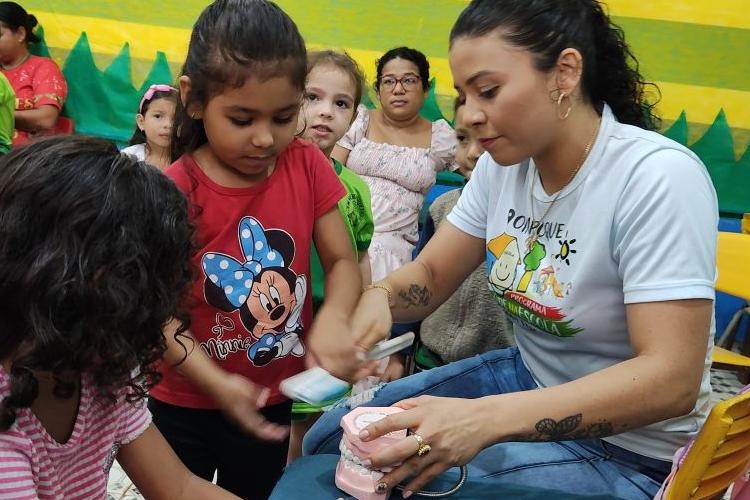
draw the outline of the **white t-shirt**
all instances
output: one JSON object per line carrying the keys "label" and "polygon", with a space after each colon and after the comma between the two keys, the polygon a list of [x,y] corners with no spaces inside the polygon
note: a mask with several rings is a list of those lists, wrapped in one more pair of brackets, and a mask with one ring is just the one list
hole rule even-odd
{"label": "white t-shirt", "polygon": [[[600,130],[587,160],[575,178],[564,188],[540,225],[534,224],[539,237],[537,243],[529,250],[531,181],[538,173],[532,159],[511,167],[498,166],[487,153],[483,155],[448,220],[463,232],[486,240],[489,286],[513,322],[515,337],[525,363],[540,387],[552,386],[574,380],[634,357],[627,328],[625,304],[697,298],[713,299],[718,215],[716,194],[703,164],[691,151],[661,135],[617,122],[609,107],[605,106]],[[608,442],[646,456],[670,461],[675,451],[696,433],[709,411],[711,353],[714,328],[712,324],[699,397],[693,413],[606,438]],[[556,195],[546,195],[538,178],[534,185],[534,216],[539,219]]]}
{"label": "white t-shirt", "polygon": [[146,143],[141,143],[143,144],[138,144],[129,146],[121,150],[121,153],[131,156],[135,158],[140,161],[146,161]]}

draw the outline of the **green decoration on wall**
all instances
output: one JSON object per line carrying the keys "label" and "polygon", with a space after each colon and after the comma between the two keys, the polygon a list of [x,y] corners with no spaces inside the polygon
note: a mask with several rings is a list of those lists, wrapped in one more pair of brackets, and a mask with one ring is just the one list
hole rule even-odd
{"label": "green decoration on wall", "polygon": [[131,58],[128,44],[125,44],[120,52],[105,71],[99,70],[94,61],[86,33],[82,34],[66,59],[63,69],[68,85],[68,97],[65,107],[65,114],[73,120],[76,132],[103,137],[122,143],[126,142],[132,134],[135,126],[135,116],[140,98],[147,87],[156,83],[171,83],[173,79],[164,54],[159,51],[153,66],[140,89],[134,88],[131,77]]}
{"label": "green decoration on wall", "polygon": [[[110,65],[103,71],[96,66],[86,33],[82,33],[63,65],[63,71],[68,83],[69,92],[64,114],[73,120],[76,132],[108,138],[122,144],[127,141],[133,132],[138,103],[146,88],[155,83],[172,83],[173,78],[164,52],[157,52],[155,60],[145,80],[137,90],[133,84],[131,74],[131,57],[129,45],[125,44]],[[735,160],[734,139],[723,109],[700,139],[689,146],[702,160],[707,168],[718,194],[720,210],[724,215],[736,215],[750,212],[750,146],[739,160]],[[430,89],[420,114],[426,119],[433,121],[444,118],[436,92],[436,81],[434,77],[430,82]],[[664,135],[684,145],[688,145],[690,125],[684,110]],[[32,54],[49,57],[49,50],[44,40],[44,32],[41,27],[36,31],[43,41],[32,46]],[[441,183],[463,182],[462,178],[454,174],[442,173]],[[362,101],[368,108],[375,108],[375,103],[366,92]]]}
{"label": "green decoration on wall", "polygon": [[428,94],[420,111],[420,116],[430,121],[436,121],[440,119],[445,119],[438,104],[436,96],[436,79],[432,78],[430,82],[430,86]]}
{"label": "green decoration on wall", "polygon": [[702,137],[689,147],[702,159],[707,168],[718,194],[720,210],[725,213],[737,215],[750,212],[750,146],[745,152],[743,156],[739,161],[735,161],[733,137],[724,112],[722,109],[713,123]]}
{"label": "green decoration on wall", "polygon": [[702,158],[704,162],[708,164],[727,163],[734,163],[734,146],[730,128],[727,122],[725,112],[721,110],[713,123],[702,137],[697,141],[691,145],[691,149]]}
{"label": "green decoration on wall", "polygon": [[685,146],[688,144],[688,124],[685,111],[683,111],[669,129],[663,132],[665,136]]}
{"label": "green decoration on wall", "polygon": [[29,45],[29,52],[33,55],[44,57],[50,57],[50,52],[45,40],[44,35],[44,30],[42,26],[40,26],[33,32],[38,36],[40,40],[38,43]]}

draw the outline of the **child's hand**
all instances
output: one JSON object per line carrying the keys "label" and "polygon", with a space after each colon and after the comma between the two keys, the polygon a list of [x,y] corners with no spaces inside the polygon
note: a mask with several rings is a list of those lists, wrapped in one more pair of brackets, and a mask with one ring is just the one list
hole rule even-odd
{"label": "child's hand", "polygon": [[264,406],[268,397],[268,389],[262,388],[239,374],[227,373],[219,389],[214,395],[215,399],[226,416],[236,423],[245,431],[261,439],[272,441],[282,441],[288,434],[290,428],[272,423],[267,420],[259,413],[258,409]]}
{"label": "child's hand", "polygon": [[313,359],[308,359],[308,366],[318,365],[325,369],[335,377],[352,382],[359,380],[375,372],[377,366],[375,362],[366,362],[366,349],[362,346],[356,344],[351,332],[351,326],[346,316],[336,309],[328,308],[324,305],[319,311],[310,331],[308,345]]}
{"label": "child's hand", "polygon": [[393,381],[402,378],[405,372],[405,356],[399,352],[390,356],[388,364],[381,377],[382,381],[387,382]]}

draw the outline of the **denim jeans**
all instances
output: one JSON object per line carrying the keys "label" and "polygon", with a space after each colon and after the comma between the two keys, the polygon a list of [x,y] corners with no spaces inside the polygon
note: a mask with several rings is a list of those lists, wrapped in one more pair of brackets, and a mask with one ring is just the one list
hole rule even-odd
{"label": "denim jeans", "polygon": [[[496,479],[501,482],[547,488],[575,494],[613,495],[624,499],[641,499],[652,498],[669,472],[671,464],[665,461],[645,457],[597,439],[542,443],[506,442],[494,445],[480,452],[469,465],[469,478]],[[525,366],[516,347],[490,352],[429,370],[385,385],[366,406],[388,406],[398,401],[425,394],[436,396],[475,398],[496,394],[532,390],[538,387]],[[326,412],[310,430],[304,440],[303,448],[305,455],[338,453],[338,446],[341,436],[339,424],[341,417],[348,412],[348,408],[342,407]]]}

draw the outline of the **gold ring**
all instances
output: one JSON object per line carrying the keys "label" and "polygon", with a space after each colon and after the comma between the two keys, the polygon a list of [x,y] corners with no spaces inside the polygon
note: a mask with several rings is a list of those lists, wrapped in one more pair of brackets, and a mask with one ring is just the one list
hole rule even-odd
{"label": "gold ring", "polygon": [[419,453],[419,450],[423,447],[424,443],[424,439],[419,434],[415,433],[412,434],[412,435],[417,441],[417,453]]}
{"label": "gold ring", "polygon": [[420,457],[425,455],[431,451],[431,446],[425,443],[423,437],[416,433],[411,434],[417,441],[417,449],[416,454]]}
{"label": "gold ring", "polygon": [[427,454],[431,451],[431,446],[428,444],[424,444],[418,449],[417,454],[420,458],[421,457]]}

